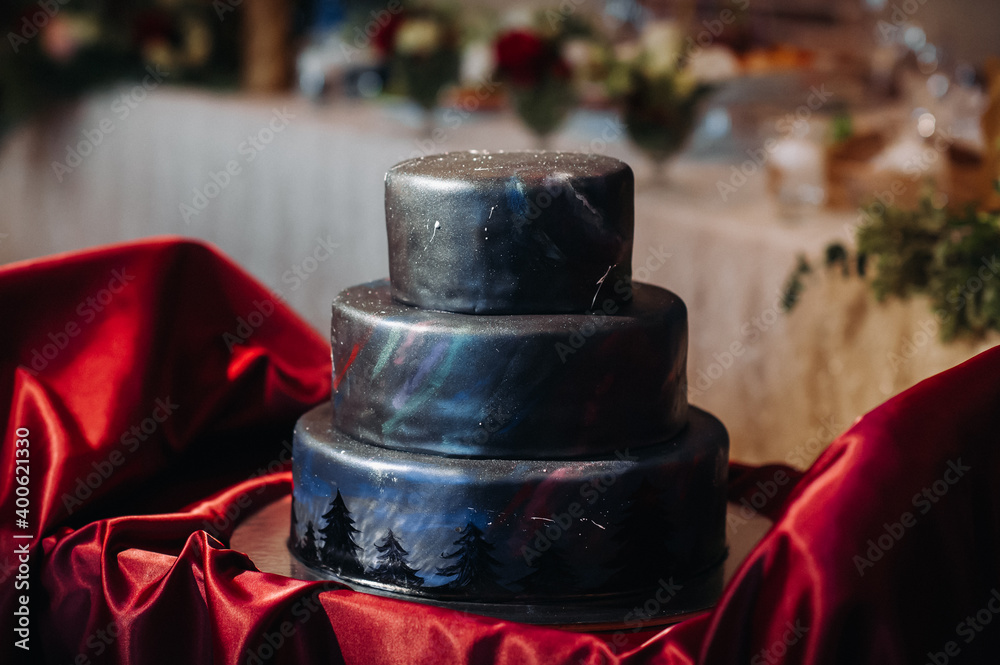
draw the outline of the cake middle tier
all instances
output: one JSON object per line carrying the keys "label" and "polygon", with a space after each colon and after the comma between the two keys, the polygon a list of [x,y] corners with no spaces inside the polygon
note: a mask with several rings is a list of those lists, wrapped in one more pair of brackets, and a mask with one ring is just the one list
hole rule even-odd
{"label": "cake middle tier", "polygon": [[573,458],[640,447],[666,441],[686,424],[688,409],[686,393],[687,313],[682,300],[672,293],[653,285],[637,284],[623,291],[624,307],[609,299],[600,314],[516,315],[494,316],[442,312],[403,305],[392,298],[388,280],[348,288],[334,300],[332,324],[334,427],[357,439],[389,448],[464,457],[539,459]]}

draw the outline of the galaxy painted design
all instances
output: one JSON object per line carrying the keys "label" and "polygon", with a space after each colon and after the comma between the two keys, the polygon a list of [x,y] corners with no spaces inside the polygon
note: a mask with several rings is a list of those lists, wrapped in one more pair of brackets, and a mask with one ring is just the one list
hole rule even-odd
{"label": "galaxy painted design", "polygon": [[689,427],[668,443],[641,451],[625,450],[588,460],[553,461],[444,459],[439,456],[380,449],[359,442],[331,428],[330,406],[325,404],[299,421],[294,440],[293,548],[300,559],[354,585],[423,598],[480,602],[549,602],[585,598],[592,600],[647,597],[663,580],[684,581],[720,575],[724,557],[728,438],[722,425],[713,417],[692,407]]}
{"label": "galaxy painted design", "polygon": [[508,618],[543,623],[622,622],[627,612],[670,587],[670,600],[655,611],[661,615],[706,608],[720,593],[724,558],[728,436],[716,418],[687,405],[687,312],[682,300],[665,289],[631,282],[634,181],[629,166],[606,156],[548,152],[492,153],[468,152],[432,156],[400,163],[386,175],[386,217],[390,254],[390,279],[348,288],[334,300],[332,322],[333,400],[300,418],[294,440],[291,551],[314,571],[364,590]]}
{"label": "galaxy painted design", "polygon": [[614,286],[627,284],[631,276],[634,215],[634,179],[631,169],[618,159],[596,154],[538,152],[472,152],[437,154],[402,162],[387,172],[385,206],[393,295],[401,302],[427,309],[480,314],[565,313],[588,311],[597,302],[621,298]]}
{"label": "galaxy painted design", "polygon": [[650,285],[634,284],[627,302],[610,314],[480,316],[424,310],[396,303],[385,280],[344,290],[334,302],[332,323],[334,424],[339,430],[356,439],[388,448],[453,456],[532,459],[560,459],[598,455],[624,448],[636,449],[665,442],[685,425],[688,409],[686,386],[687,313],[682,301],[669,291]]}

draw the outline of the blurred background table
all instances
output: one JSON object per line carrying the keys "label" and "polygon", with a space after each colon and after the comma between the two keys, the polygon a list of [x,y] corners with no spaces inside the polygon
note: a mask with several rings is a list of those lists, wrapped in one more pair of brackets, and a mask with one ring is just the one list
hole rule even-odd
{"label": "blurred background table", "polygon": [[[437,133],[421,139],[421,117],[406,105],[341,102],[319,108],[299,98],[248,99],[173,89],[160,91],[142,103],[141,111],[119,120],[81,164],[59,179],[51,164],[66,160],[66,150],[109,117],[114,93],[88,98],[73,115],[51,126],[27,125],[11,136],[0,156],[0,261],[6,262],[157,234],[181,234],[211,241],[275,291],[319,330],[328,329],[330,301],[341,288],[388,274],[383,206],[383,173],[396,162],[417,155],[456,149],[520,149],[534,147],[533,137],[507,113],[439,112]],[[606,152],[632,164],[637,178],[635,267],[636,278],[672,289],[686,301],[690,314],[689,378],[692,402],[717,414],[731,430],[734,459],[755,463],[777,460],[804,467],[857,417],[897,392],[994,344],[996,339],[942,345],[928,329],[933,320],[924,301],[877,305],[861,282],[822,268],[805,277],[806,297],[789,315],[782,312],[778,301],[800,253],[816,260],[830,241],[851,242],[856,215],[816,210],[796,221],[784,218],[767,192],[763,168],[724,201],[716,183],[729,177],[733,158],[689,150],[671,164],[663,183],[655,183],[647,161],[629,146],[613,114],[577,112],[551,145],[556,149]],[[182,204],[195,209],[196,190],[207,195],[203,209],[185,219]],[[239,167],[237,175],[221,176],[231,161]],[[268,127],[281,127],[265,145]],[[250,147],[250,136],[260,136],[259,149]],[[224,186],[213,189],[213,172]]]}

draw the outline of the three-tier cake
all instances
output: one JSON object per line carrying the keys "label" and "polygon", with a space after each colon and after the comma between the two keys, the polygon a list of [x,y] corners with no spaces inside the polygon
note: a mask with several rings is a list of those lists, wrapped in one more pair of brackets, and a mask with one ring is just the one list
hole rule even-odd
{"label": "three-tier cake", "polygon": [[554,623],[624,622],[630,612],[644,607],[645,616],[678,614],[709,606],[720,592],[724,557],[728,440],[724,427],[710,415],[688,405],[686,393],[687,313],[682,301],[664,288],[631,282],[634,183],[630,167],[613,158],[591,154],[536,152],[459,152],[408,160],[386,173],[386,213],[391,278],[346,289],[332,303],[333,400],[303,416],[295,431],[291,549],[306,566],[361,590],[526,621]]}

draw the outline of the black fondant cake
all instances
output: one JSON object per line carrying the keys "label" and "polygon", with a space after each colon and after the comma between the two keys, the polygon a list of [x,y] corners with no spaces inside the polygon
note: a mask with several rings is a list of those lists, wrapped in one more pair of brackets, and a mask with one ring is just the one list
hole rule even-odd
{"label": "black fondant cake", "polygon": [[388,281],[347,288],[333,304],[334,426],[357,439],[392,448],[467,457],[501,457],[555,459],[582,456],[667,441],[687,420],[685,365],[687,342],[686,310],[681,300],[668,291],[651,285],[636,285],[630,303],[612,315],[596,316],[592,314],[476,316],[409,307],[392,300]]}
{"label": "black fondant cake", "polygon": [[[687,317],[682,301],[664,288],[630,283],[633,175],[626,165],[612,158],[558,153],[456,153],[403,162],[385,178],[391,278],[342,291],[333,304],[333,400],[301,418],[295,433],[292,550],[303,563],[360,589],[528,621],[565,623],[622,622],[629,610],[671,587],[670,603],[658,603],[657,614],[673,614],[707,607],[720,589],[725,546],[725,500],[728,441],[723,425],[686,402]],[[542,194],[549,194],[537,215],[520,202]]]}
{"label": "black fondant cake", "polygon": [[578,313],[590,309],[597,298],[616,298],[613,285],[627,283],[631,275],[634,181],[630,168],[619,160],[596,154],[532,152],[487,153],[474,151],[449,153],[405,161],[391,168],[386,176],[386,214],[393,296],[401,302],[428,309],[470,313]]}

